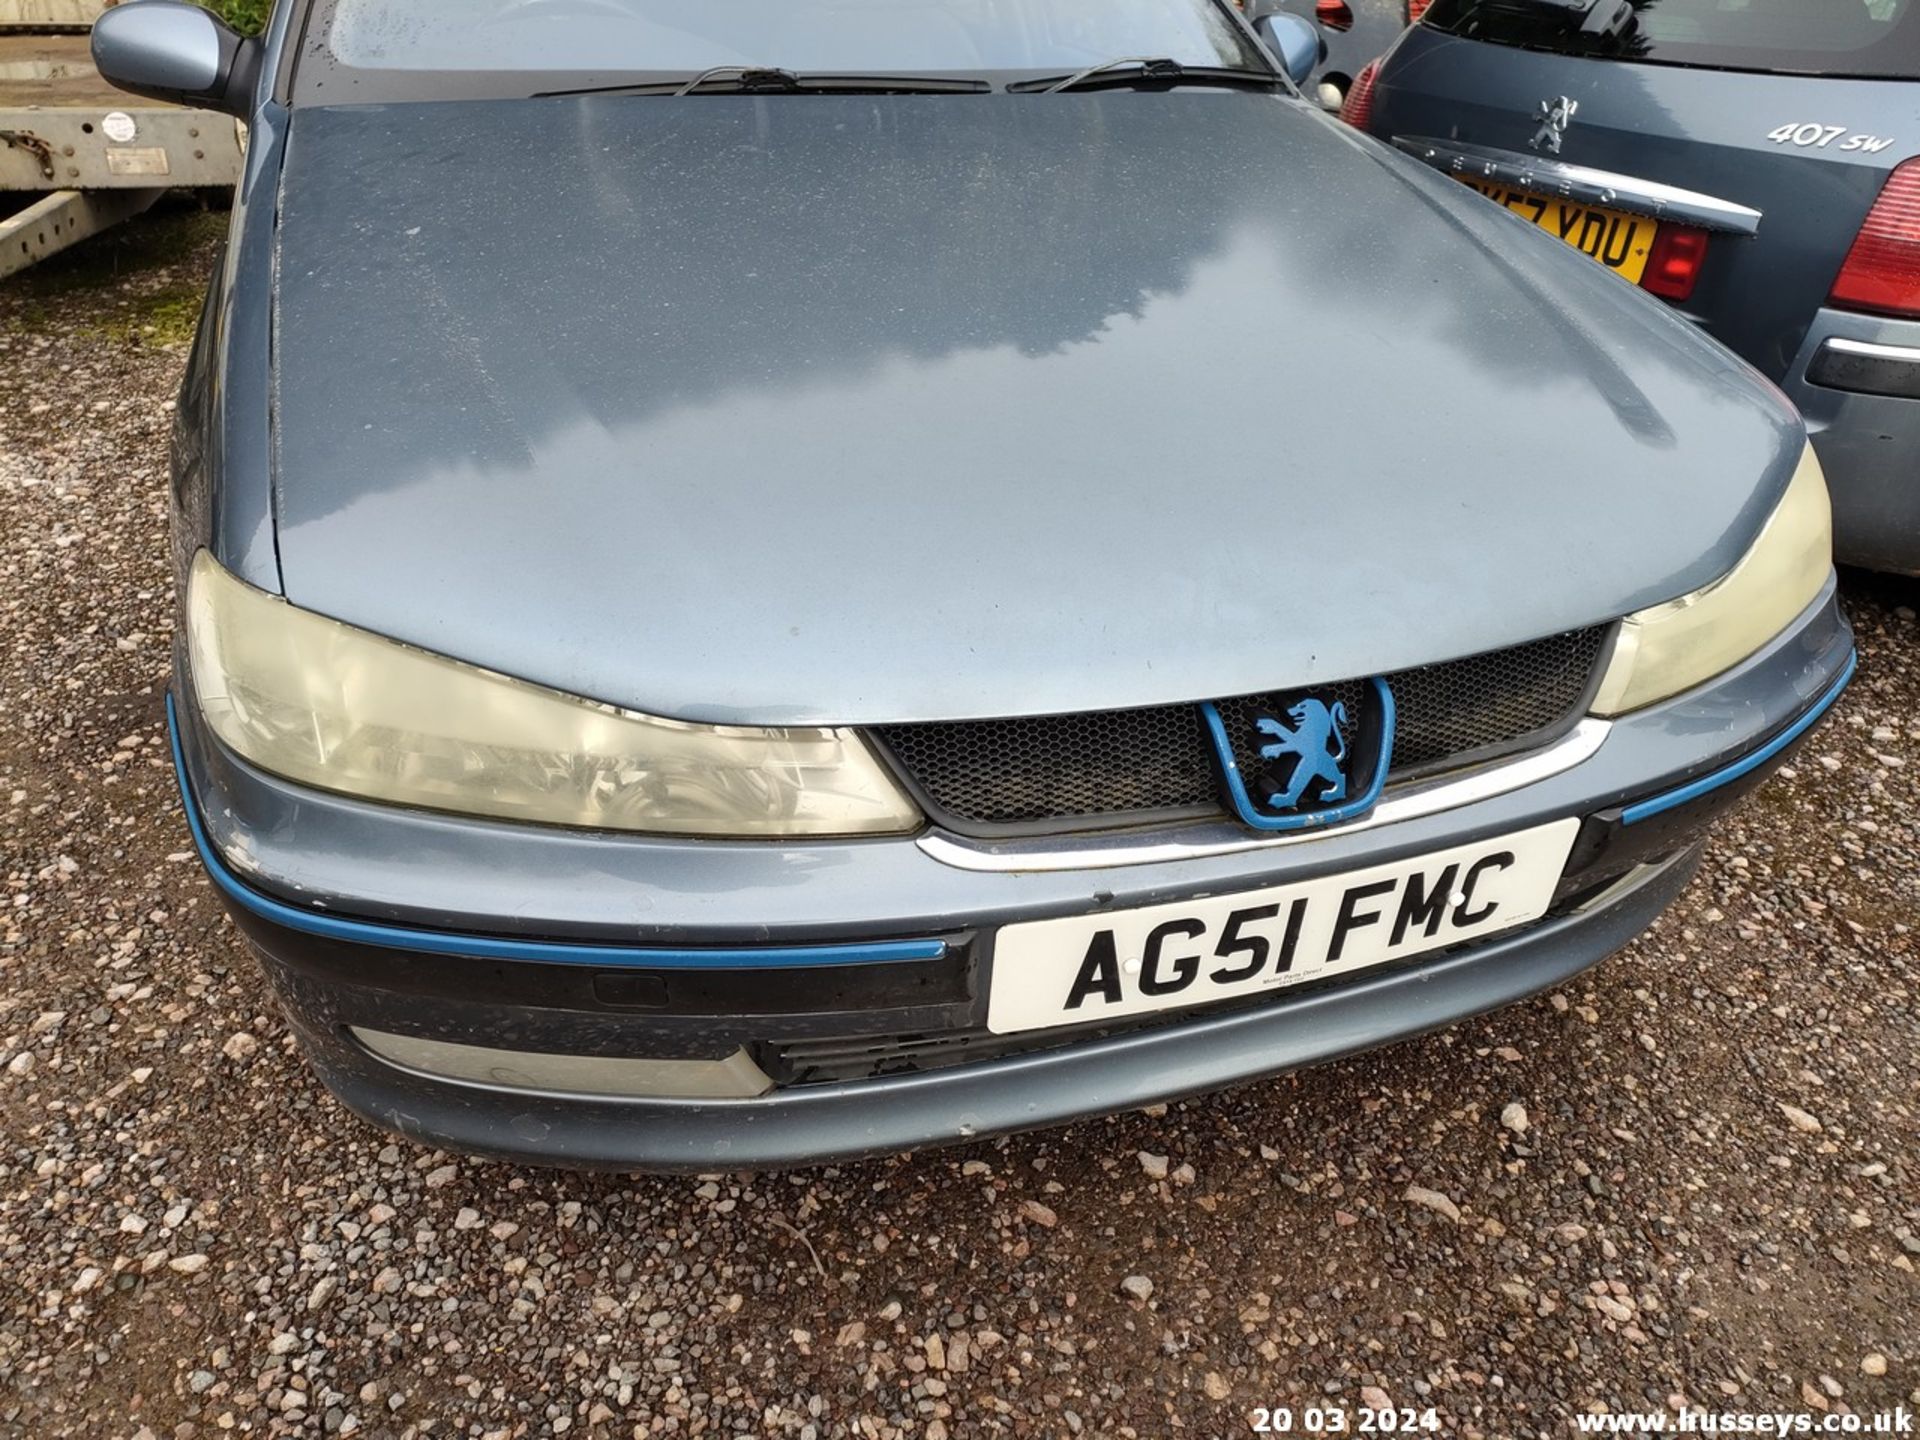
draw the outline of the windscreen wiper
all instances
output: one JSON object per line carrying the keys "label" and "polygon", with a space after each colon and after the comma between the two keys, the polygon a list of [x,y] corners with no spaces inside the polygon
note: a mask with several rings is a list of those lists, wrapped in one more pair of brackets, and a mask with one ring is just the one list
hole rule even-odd
{"label": "windscreen wiper", "polygon": [[700,94],[890,93],[898,94],[985,93],[993,88],[988,81],[972,77],[849,73],[845,74],[803,74],[775,67],[722,66],[685,78],[540,92],[541,98],[601,94],[686,96]]}
{"label": "windscreen wiper", "polygon": [[1290,88],[1286,79],[1278,72],[1248,67],[1196,66],[1165,57],[1119,57],[1070,74],[1013,82],[1006,86],[1008,93],[1051,93],[1113,85],[1128,85],[1146,81],[1156,83],[1218,85],[1263,89]]}

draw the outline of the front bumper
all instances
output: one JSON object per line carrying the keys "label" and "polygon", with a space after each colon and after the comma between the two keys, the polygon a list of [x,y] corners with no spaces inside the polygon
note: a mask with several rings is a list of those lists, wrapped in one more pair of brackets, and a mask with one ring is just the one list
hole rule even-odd
{"label": "front bumper", "polygon": [[1920,447],[1920,322],[1820,309],[1781,385],[1804,417],[1834,500],[1835,549],[1840,560],[1878,570],[1920,575],[1920,477],[1912,459]]}
{"label": "front bumper", "polygon": [[629,1170],[706,1171],[773,1168],[894,1152],[1131,1109],[1294,1069],[1417,1034],[1553,987],[1630,941],[1677,895],[1693,871],[1696,851],[1690,849],[1621,882],[1613,894],[1587,910],[1441,959],[1236,1013],[1204,1017],[1062,1048],[866,1082],[796,1087],[753,1100],[613,1099],[596,1096],[539,1095],[434,1079],[381,1062],[329,1023],[329,1006],[294,966],[269,958],[269,968],[295,1015],[307,1052],[327,1085],[352,1109],[375,1123],[442,1147],[543,1163]]}
{"label": "front bumper", "polygon": [[[1831,588],[1767,650],[1703,688],[1615,723],[1581,763],[1530,784],[1443,810],[1291,842],[1063,869],[1000,854],[970,868],[939,857],[938,837],[800,844],[684,843],[509,825],[372,806],[263,776],[218,748],[185,706],[177,714],[182,781],[195,838],[325,1082],[351,1107],[384,1126],[449,1148],[556,1163],[629,1169],[769,1167],[875,1153],[1053,1123],[1209,1090],[1414,1034],[1554,985],[1632,939],[1684,885],[1706,824],[1755,783],[1837,694],[1851,664],[1851,638]],[[1124,1029],[1002,1040],[982,1030],[996,929],[1007,923],[1253,889],[1389,861],[1571,815],[1585,818],[1554,915],[1522,930],[1319,989],[1287,991]],[[532,1092],[521,1086],[431,1075],[375,1057],[354,1032],[567,1056],[717,1059],[746,1047],[777,1086],[758,1098],[720,1100]]]}

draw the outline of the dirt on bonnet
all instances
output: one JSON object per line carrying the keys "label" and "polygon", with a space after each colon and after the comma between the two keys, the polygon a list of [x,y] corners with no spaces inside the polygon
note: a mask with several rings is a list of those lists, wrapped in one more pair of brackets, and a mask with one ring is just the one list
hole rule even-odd
{"label": "dirt on bonnet", "polygon": [[334,1106],[299,1060],[259,976],[190,854],[169,773],[160,706],[169,644],[165,443],[190,307],[220,221],[175,210],[0,289],[0,616],[0,871],[0,1436],[433,1435],[1243,1435],[1260,1407],[1431,1406],[1447,1435],[1568,1435],[1574,1412],[1678,1407],[1836,1414],[1920,1407],[1920,763],[1920,629],[1914,583],[1847,577],[1863,665],[1835,715],[1718,836],[1698,881],[1648,937],[1562,991],[1438,1035],[1216,1098],[1009,1141],[803,1173],[662,1180],[586,1177],[468,1161],[390,1141]]}

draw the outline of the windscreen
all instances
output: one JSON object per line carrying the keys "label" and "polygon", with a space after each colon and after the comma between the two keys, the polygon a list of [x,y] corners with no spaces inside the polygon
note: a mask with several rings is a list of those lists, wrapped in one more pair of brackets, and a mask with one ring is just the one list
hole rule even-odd
{"label": "windscreen", "polygon": [[388,100],[469,85],[479,93],[502,93],[501,77],[525,77],[524,92],[615,81],[689,76],[720,66],[778,67],[797,72],[950,74],[1071,71],[1122,56],[1167,57],[1188,65],[1265,66],[1221,0],[503,0],[320,0],[302,60],[300,87],[307,101]]}
{"label": "windscreen", "polygon": [[1916,19],[1916,0],[1434,0],[1424,23],[1462,37],[1574,55],[1727,68],[1883,78],[1920,78],[1920,19]]}

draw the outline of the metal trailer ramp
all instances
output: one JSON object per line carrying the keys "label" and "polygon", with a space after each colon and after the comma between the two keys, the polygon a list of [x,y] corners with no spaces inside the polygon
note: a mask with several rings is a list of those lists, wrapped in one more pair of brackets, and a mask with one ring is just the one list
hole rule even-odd
{"label": "metal trailer ramp", "polygon": [[228,116],[138,99],[112,88],[94,69],[89,51],[90,22],[106,7],[101,0],[0,0],[0,191],[41,193],[44,197],[0,221],[0,279],[149,207],[168,187],[229,187],[239,179],[245,128]]}

